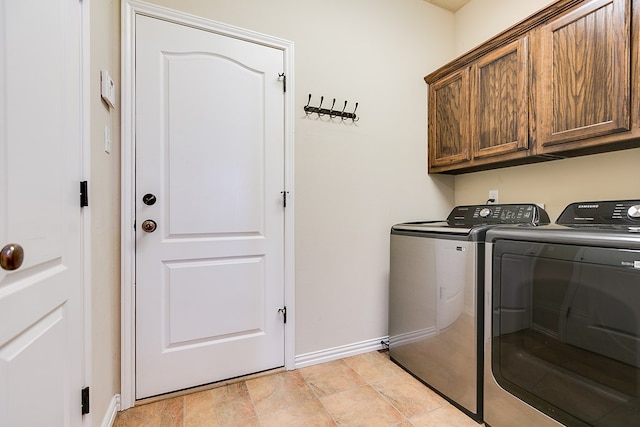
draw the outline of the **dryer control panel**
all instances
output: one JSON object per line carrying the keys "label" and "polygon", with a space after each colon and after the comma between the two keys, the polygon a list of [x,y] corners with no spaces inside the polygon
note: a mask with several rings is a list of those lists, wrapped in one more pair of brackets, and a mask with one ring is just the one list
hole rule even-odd
{"label": "dryer control panel", "polygon": [[529,224],[536,225],[549,224],[550,220],[545,210],[534,204],[498,204],[494,205],[481,205],[459,206],[455,207],[449,215],[447,219],[448,226],[467,227],[482,225],[505,224]]}
{"label": "dryer control panel", "polygon": [[640,226],[640,200],[623,200],[621,201],[606,201],[578,202],[568,205],[557,219],[556,224],[569,226],[592,225],[599,225]]}

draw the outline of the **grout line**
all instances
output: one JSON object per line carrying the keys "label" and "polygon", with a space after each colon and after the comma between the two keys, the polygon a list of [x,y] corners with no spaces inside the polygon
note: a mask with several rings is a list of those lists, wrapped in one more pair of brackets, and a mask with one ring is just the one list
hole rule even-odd
{"label": "grout line", "polygon": [[186,427],[187,414],[186,401],[186,395],[181,397],[182,401],[183,413],[182,427]]}

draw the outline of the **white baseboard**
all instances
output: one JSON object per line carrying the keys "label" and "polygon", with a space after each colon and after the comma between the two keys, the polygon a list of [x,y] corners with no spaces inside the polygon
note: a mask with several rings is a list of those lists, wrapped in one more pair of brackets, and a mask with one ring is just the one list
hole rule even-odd
{"label": "white baseboard", "polygon": [[390,338],[390,343],[394,348],[404,345],[425,340],[429,338],[435,337],[437,334],[437,330],[435,326],[423,329],[406,333],[395,335]]}
{"label": "white baseboard", "polygon": [[117,414],[120,409],[120,395],[116,393],[112,398],[105,414],[102,422],[101,427],[112,427],[115,421]]}
{"label": "white baseboard", "polygon": [[384,349],[387,348],[382,345],[381,341],[388,342],[388,336],[381,337],[356,343],[323,350],[299,355],[295,355],[295,367],[296,369],[344,358],[372,351]]}

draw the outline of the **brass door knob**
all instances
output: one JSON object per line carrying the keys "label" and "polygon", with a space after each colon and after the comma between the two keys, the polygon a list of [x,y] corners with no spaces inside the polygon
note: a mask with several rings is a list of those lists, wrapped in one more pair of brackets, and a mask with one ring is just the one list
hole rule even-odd
{"label": "brass door knob", "polygon": [[22,265],[24,258],[24,251],[22,247],[18,244],[14,243],[9,244],[5,245],[0,253],[0,266],[5,270],[12,271],[18,269]]}
{"label": "brass door knob", "polygon": [[148,233],[154,232],[156,230],[157,226],[156,222],[152,220],[145,220],[142,224],[142,230]]}

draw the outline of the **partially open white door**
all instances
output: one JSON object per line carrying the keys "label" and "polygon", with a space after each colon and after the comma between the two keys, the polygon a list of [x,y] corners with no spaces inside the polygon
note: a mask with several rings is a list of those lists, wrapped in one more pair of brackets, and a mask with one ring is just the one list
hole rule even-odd
{"label": "partially open white door", "polygon": [[79,0],[0,0],[0,250],[0,426],[82,426],[81,399],[83,367],[83,306],[81,256],[81,210],[79,193],[81,174],[81,8]]}

